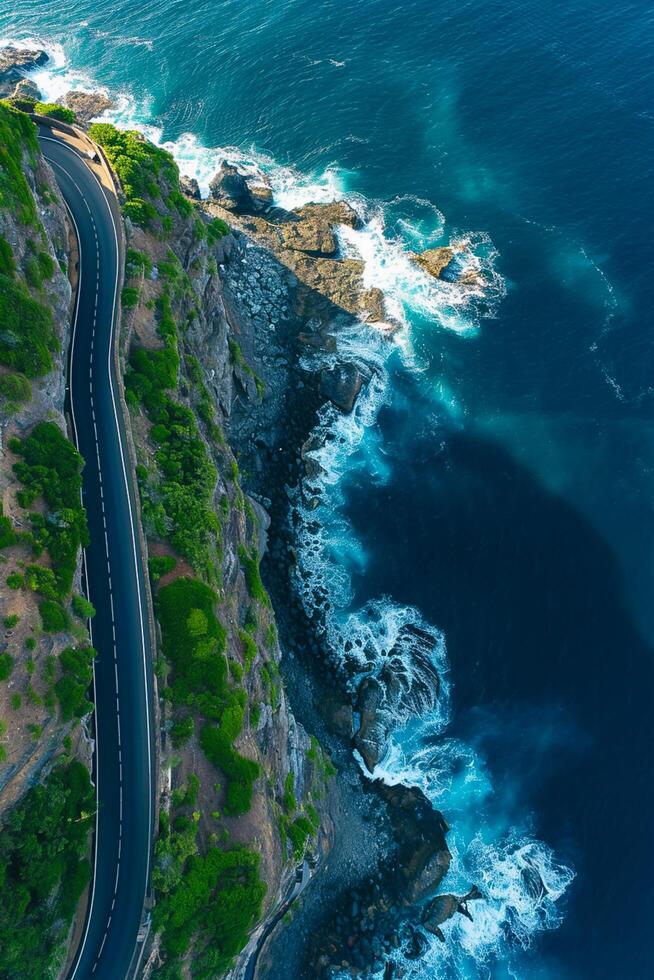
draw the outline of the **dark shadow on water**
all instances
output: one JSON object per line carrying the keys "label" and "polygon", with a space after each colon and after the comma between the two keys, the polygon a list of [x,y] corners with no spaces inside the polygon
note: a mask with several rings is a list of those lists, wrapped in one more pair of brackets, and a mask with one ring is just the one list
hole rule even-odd
{"label": "dark shadow on water", "polygon": [[[430,621],[445,630],[454,684],[452,733],[471,737],[472,728],[493,719],[493,732],[477,732],[492,775],[516,780],[520,808],[535,815],[535,833],[578,869],[561,929],[542,938],[534,957],[554,958],[579,977],[636,978],[650,976],[649,932],[654,909],[652,815],[652,733],[654,714],[654,674],[652,654],[630,620],[616,557],[591,525],[563,500],[545,491],[530,474],[496,445],[462,434],[449,436],[447,450],[438,454],[436,442],[405,433],[394,482],[385,487],[366,487],[361,512],[353,505],[350,515],[370,560],[356,600],[387,594],[398,602],[415,604]],[[530,771],[528,744],[520,735],[542,716],[553,733]]]}

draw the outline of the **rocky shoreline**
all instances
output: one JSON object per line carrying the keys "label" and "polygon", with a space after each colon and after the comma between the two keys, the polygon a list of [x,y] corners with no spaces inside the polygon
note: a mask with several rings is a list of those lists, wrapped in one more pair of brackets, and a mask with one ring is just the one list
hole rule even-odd
{"label": "rocky shoreline", "polygon": [[[281,668],[294,714],[308,730],[316,732],[337,765],[339,799],[336,837],[330,856],[303,895],[301,912],[274,935],[260,975],[272,978],[331,976],[335,971],[361,975],[386,969],[386,977],[402,975],[387,956],[401,947],[407,956],[419,957],[427,944],[423,930],[443,939],[441,924],[455,914],[469,915],[467,902],[480,896],[474,886],[467,896],[437,895],[450,864],[446,821],[418,789],[387,785],[365,777],[351,750],[357,747],[370,773],[383,754],[388,731],[388,709],[400,695],[391,670],[365,679],[354,696],[326,644],[322,617],[317,611],[309,618],[295,587],[297,546],[291,499],[314,474],[308,453],[320,407],[328,400],[342,412],[349,413],[369,379],[360,365],[341,358],[338,333],[360,320],[388,334],[398,327],[384,319],[383,298],[363,289],[359,264],[337,254],[335,225],[359,220],[346,203],[311,205],[290,213],[271,208],[263,214],[259,200],[248,197],[246,178],[223,166],[212,186],[211,212],[230,220],[238,243],[223,271],[226,306],[234,328],[252,343],[246,354],[265,384],[266,394],[259,406],[245,400],[233,408],[230,439],[238,449],[240,465],[249,475],[248,489],[269,512],[268,549],[261,568],[275,607],[284,656]],[[307,369],[307,348],[331,355],[327,368]]]}
{"label": "rocky shoreline", "polygon": [[[317,607],[309,616],[296,589],[297,544],[292,494],[310,492],[316,464],[311,455],[318,412],[327,400],[342,414],[352,412],[374,369],[344,356],[339,346],[339,333],[362,322],[376,337],[391,338],[401,325],[386,313],[382,290],[364,286],[364,262],[340,253],[337,227],[359,228],[360,218],[347,203],[309,204],[290,212],[274,206],[271,187],[264,178],[251,179],[224,161],[212,182],[210,199],[202,204],[210,215],[228,221],[234,235],[220,265],[226,315],[232,336],[238,337],[244,362],[232,351],[236,384],[233,403],[223,408],[230,421],[229,442],[237,453],[245,489],[258,504],[268,535],[262,573],[274,605],[283,652],[282,672],[294,717],[328,749],[339,771],[335,842],[330,855],[302,896],[302,913],[274,934],[262,974],[271,978],[331,976],[336,972],[362,976],[385,969],[384,977],[402,975],[388,955],[401,948],[407,957],[419,958],[427,943],[424,931],[443,939],[441,924],[456,914],[469,915],[467,903],[480,895],[474,887],[464,896],[437,894],[450,866],[446,820],[417,788],[385,785],[364,775],[352,752],[356,747],[370,775],[384,754],[391,714],[403,695],[390,668],[365,678],[353,692],[340,664],[335,663],[325,637],[324,616]],[[0,95],[30,101],[40,96],[23,72],[45,63],[44,52],[7,49],[0,65]],[[465,246],[453,243],[412,257],[425,273],[443,280],[475,285],[477,273],[465,263]],[[69,92],[63,100],[83,124],[112,105],[102,93]],[[196,182],[186,179],[181,188],[192,200],[201,197]],[[307,351],[326,355],[307,368]],[[217,377],[213,394],[219,404],[223,389]],[[433,674],[433,698],[438,698],[438,675]]]}

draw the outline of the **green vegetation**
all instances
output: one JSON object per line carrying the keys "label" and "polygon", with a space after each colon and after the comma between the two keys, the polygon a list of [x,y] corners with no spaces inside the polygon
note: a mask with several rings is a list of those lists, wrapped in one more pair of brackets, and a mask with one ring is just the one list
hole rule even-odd
{"label": "green vegetation", "polygon": [[214,218],[206,227],[206,234],[209,242],[213,244],[230,233],[230,229],[226,222],[219,218]]}
{"label": "green vegetation", "polygon": [[194,976],[208,978],[221,975],[228,969],[234,958],[246,944],[249,932],[259,917],[266,886],[258,877],[259,855],[243,847],[225,851],[212,846],[204,856],[193,855],[188,858],[184,872],[179,881],[167,891],[163,890],[155,908],[154,919],[155,928],[163,931],[163,947],[170,956],[182,956],[187,952],[194,937],[197,951],[194,967]]}
{"label": "green vegetation", "polygon": [[65,951],[65,941],[73,914],[80,896],[90,877],[90,867],[84,856],[94,813],[94,796],[87,771],[79,762],[56,768],[43,784],[33,787],[21,801],[4,815],[0,837],[0,976],[6,980],[21,980],[26,977],[51,977],[56,975]]}
{"label": "green vegetation", "polygon": [[144,517],[161,537],[169,534],[172,546],[198,570],[208,574],[211,568],[210,548],[213,540],[217,545],[220,526],[213,509],[213,495],[217,474],[199,430],[194,412],[173,400],[168,391],[176,386],[179,368],[179,356],[177,348],[177,328],[171,313],[169,297],[165,292],[160,301],[159,332],[166,342],[166,348],[158,351],[133,350],[125,380],[128,400],[131,404],[142,403],[152,423],[151,438],[157,446],[156,457],[159,473],[157,479],[139,479]]}
{"label": "green vegetation", "polygon": [[[193,207],[181,193],[179,187],[179,172],[171,154],[147,141],[140,133],[133,131],[122,131],[107,123],[96,123],[89,128],[89,136],[102,146],[120,180],[126,199],[123,209],[124,213],[136,224],[147,229],[159,218],[163,228],[168,230],[162,215],[166,206],[173,208],[183,215],[192,214]],[[165,201],[161,198],[162,192],[167,195]],[[158,201],[158,208],[153,202]]]}
{"label": "green vegetation", "polygon": [[0,549],[16,544],[17,536],[10,519],[4,515],[2,502],[0,499]]}
{"label": "green vegetation", "polygon": [[239,549],[239,558],[244,571],[247,586],[250,596],[257,601],[266,606],[270,606],[270,600],[261,579],[260,574],[258,557],[255,552],[249,553],[243,545]]}
{"label": "green vegetation", "polygon": [[30,400],[32,392],[30,383],[24,375],[20,374],[5,374],[0,377],[0,395],[12,406],[17,406]]}
{"label": "green vegetation", "polygon": [[4,617],[3,622],[6,629],[13,629],[17,625],[20,620],[20,616],[17,614],[12,614]]}
{"label": "green vegetation", "polygon": [[172,571],[176,567],[177,561],[173,556],[168,555],[152,556],[148,562],[151,579],[156,582],[160,577]]}
{"label": "green vegetation", "polygon": [[64,107],[57,103],[52,103],[36,102],[34,105],[34,112],[40,115],[48,116],[54,119],[70,124],[74,123],[76,119],[74,111],[68,108]]}
{"label": "green vegetation", "polygon": [[57,351],[59,346],[54,329],[51,311],[32,297],[23,285],[0,273],[0,362],[24,374],[29,378],[37,378],[52,369],[52,352]]}
{"label": "green vegetation", "polygon": [[74,718],[81,718],[93,710],[93,704],[87,699],[86,695],[93,678],[93,661],[96,654],[95,650],[89,646],[75,648],[67,648],[61,654],[59,659],[62,675],[55,685],[55,691],[60,707],[63,720],[68,721]]}
{"label": "green vegetation", "polygon": [[12,248],[9,242],[0,234],[0,273],[9,277],[13,276],[15,272],[15,265]]}
{"label": "green vegetation", "polygon": [[172,743],[175,748],[178,748],[185,744],[191,737],[194,731],[194,719],[189,715],[174,722],[171,728],[170,734]]}
{"label": "green vegetation", "polygon": [[215,616],[214,607],[217,597],[207,585],[195,579],[182,578],[161,589],[158,595],[158,613],[162,631],[162,650],[172,667],[169,698],[175,706],[195,706],[203,716],[218,724],[206,724],[201,731],[200,740],[206,755],[227,777],[226,813],[235,814],[247,812],[250,807],[253,785],[260,773],[258,762],[239,756],[232,744],[242,729],[246,702],[245,690],[231,686],[225,654],[226,631]]}
{"label": "green vegetation", "polygon": [[6,652],[0,653],[0,681],[4,681],[9,678],[13,670],[13,659],[10,653]]}
{"label": "green vegetation", "polygon": [[88,599],[81,595],[76,594],[72,598],[72,611],[79,619],[86,620],[94,617],[96,613],[95,607],[93,605]]}
{"label": "green vegetation", "polygon": [[56,633],[65,631],[69,624],[68,617],[64,608],[57,600],[45,599],[40,605],[39,609],[42,621],[43,631],[49,633]]}
{"label": "green vegetation", "polygon": [[131,277],[142,273],[146,276],[150,276],[152,269],[152,264],[148,255],[134,248],[128,248],[126,256],[126,274]]}
{"label": "green vegetation", "polygon": [[[0,101],[0,209],[6,209],[17,215],[21,224],[39,226],[34,198],[23,170],[24,156],[33,165],[40,153],[37,142],[35,125],[26,114]],[[4,317],[0,315],[0,323],[4,323]],[[0,292],[4,291],[3,283]]]}
{"label": "green vegetation", "polygon": [[88,543],[88,533],[85,512],[80,500],[82,457],[54,423],[42,422],[36,425],[28,437],[23,440],[12,439],[11,448],[23,458],[13,468],[25,488],[16,495],[21,506],[27,507],[41,495],[49,509],[45,518],[40,514],[32,514],[35,550],[47,548],[54,568],[53,574],[58,597],[64,597],[70,592],[79,549]]}
{"label": "green vegetation", "polygon": [[284,810],[288,813],[293,813],[297,807],[297,800],[294,791],[294,776],[292,772],[289,772],[286,778],[284,786],[283,804]]}
{"label": "green vegetation", "polygon": [[311,822],[307,816],[299,816],[291,823],[287,824],[287,832],[293,848],[293,854],[296,860],[300,859],[304,853],[308,839],[314,834],[314,829]]}
{"label": "green vegetation", "polygon": [[121,303],[124,308],[133,308],[138,305],[139,297],[139,289],[136,287],[130,286],[126,286],[122,288],[121,297]]}

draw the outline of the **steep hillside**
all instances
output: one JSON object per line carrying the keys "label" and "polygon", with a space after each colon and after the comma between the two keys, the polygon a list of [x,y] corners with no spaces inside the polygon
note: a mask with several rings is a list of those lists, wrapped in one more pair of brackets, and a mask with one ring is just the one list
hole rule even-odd
{"label": "steep hillside", "polygon": [[235,960],[261,916],[275,907],[304,854],[325,849],[329,833],[327,800],[331,763],[291,716],[279,673],[279,652],[273,609],[258,572],[269,520],[263,508],[242,491],[238,464],[225,435],[235,399],[261,399],[264,388],[244,357],[223,303],[221,266],[236,244],[224,220],[213,218],[182,192],[173,158],[134,133],[122,133],[105,124],[92,126],[89,134],[102,144],[122,183],[127,236],[126,283],[122,296],[125,381],[160,639],[159,678],[162,713],[162,784],[159,838],[156,845],[154,873],[156,936],[145,975],[220,976]]}
{"label": "steep hillside", "polygon": [[80,593],[80,545],[87,540],[86,519],[80,500],[82,460],[68,438],[64,404],[72,290],[67,271],[72,258],[66,214],[52,172],[39,151],[34,125],[28,117],[0,101],[0,618],[0,868],[0,973],[3,977],[54,976],[66,952],[68,930],[79,898],[89,878],[88,834],[93,818],[93,800],[87,768],[90,755],[84,721],[93,709],[86,696],[93,656],[87,626],[92,609]]}

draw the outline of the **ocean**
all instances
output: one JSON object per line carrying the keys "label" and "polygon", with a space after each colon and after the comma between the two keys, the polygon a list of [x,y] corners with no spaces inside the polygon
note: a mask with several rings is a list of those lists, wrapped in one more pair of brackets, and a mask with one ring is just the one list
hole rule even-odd
{"label": "ocean", "polygon": [[[462,892],[475,882],[486,896],[472,908],[473,923],[461,917],[444,925],[447,943],[434,943],[420,963],[407,964],[407,977],[571,980],[650,977],[650,923],[654,912],[652,804],[654,465],[651,230],[654,223],[652,7],[627,1],[497,4],[486,0],[339,0],[149,0],[80,0],[72,6],[50,0],[16,0],[0,5],[1,42],[38,40],[53,56],[35,80],[50,99],[72,88],[104,87],[118,98],[109,118],[165,144],[204,190],[223,157],[269,175],[281,206],[347,197],[365,221],[362,231],[342,230],[341,250],[365,259],[367,281],[383,289],[388,309],[404,326],[391,343],[362,325],[341,338],[350,355],[375,370],[351,417],[325,409],[318,423],[331,437],[321,452],[323,505],[308,517],[297,499],[303,595],[308,608],[321,583],[330,592],[329,637],[354,678],[367,669],[364,648],[380,662],[399,653],[408,695],[377,776],[420,786],[449,820],[453,867],[446,887]],[[481,280],[473,287],[431,281],[409,260],[407,252],[454,241],[464,243]],[[429,698],[420,677],[435,668],[443,680],[440,698]]]}

